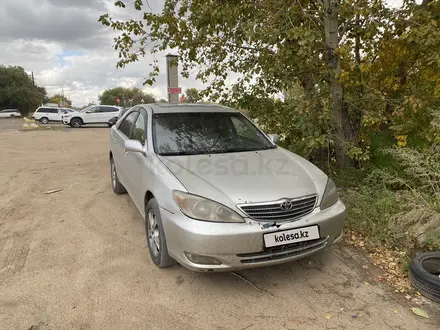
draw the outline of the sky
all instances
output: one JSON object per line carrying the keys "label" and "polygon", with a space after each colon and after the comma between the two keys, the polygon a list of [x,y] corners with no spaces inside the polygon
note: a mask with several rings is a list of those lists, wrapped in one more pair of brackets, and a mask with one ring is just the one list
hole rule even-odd
{"label": "sky", "polygon": [[[66,96],[73,101],[73,106],[83,106],[93,102],[98,102],[98,96],[106,89],[119,86],[128,87],[140,87],[157,98],[167,98],[166,71],[162,70],[155,85],[146,87],[142,84],[149,71],[152,56],[149,54],[137,63],[131,64],[122,69],[117,69],[118,53],[113,47],[113,39],[116,34],[110,28],[102,26],[98,21],[100,15],[107,13],[116,18],[123,19],[139,17],[140,13],[131,8],[122,9],[114,6],[114,0],[0,0],[0,65],[20,65],[29,73],[33,71],[36,82],[46,88],[49,96],[63,91]],[[193,87],[201,89],[204,85],[193,78],[187,79],[179,77],[179,85],[184,89]],[[149,5],[155,11],[161,11],[163,0],[149,0]],[[156,55],[157,60],[163,60],[161,66],[165,67],[165,53]]]}
{"label": "sky", "polygon": [[[157,98],[167,98],[166,71],[162,69],[153,87],[142,85],[153,59],[150,54],[136,63],[130,64],[122,69],[117,69],[118,53],[113,47],[113,38],[117,35],[110,28],[102,26],[98,21],[99,16],[108,12],[112,18],[122,19],[140,18],[141,13],[130,6],[124,9],[114,7],[114,0],[0,0],[0,65],[21,65],[28,73],[33,72],[37,83],[46,88],[49,96],[63,92],[73,102],[73,106],[81,106],[98,102],[98,96],[106,89],[119,86],[128,87],[140,87]],[[179,84],[183,90],[194,87],[200,89],[205,86],[193,77],[186,79],[179,77]],[[159,12],[163,5],[163,0],[148,0],[148,4],[154,12]],[[165,53],[156,55],[156,59],[164,61],[159,65],[165,70]],[[402,0],[388,0],[391,6],[400,5]]]}

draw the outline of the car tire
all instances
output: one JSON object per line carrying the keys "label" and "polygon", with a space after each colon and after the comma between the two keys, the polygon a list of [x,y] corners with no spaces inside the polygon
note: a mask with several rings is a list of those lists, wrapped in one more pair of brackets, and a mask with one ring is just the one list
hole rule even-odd
{"label": "car tire", "polygon": [[44,117],[43,116],[40,120],[41,123],[43,124],[47,124],[49,122],[48,118]]}
{"label": "car tire", "polygon": [[425,253],[421,253],[414,257],[410,266],[409,277],[415,288],[419,290],[421,294],[431,300],[436,302],[440,302],[440,252],[429,252]]}
{"label": "car tire", "polygon": [[126,193],[126,189],[125,188],[120,182],[118,178],[116,169],[115,164],[113,159],[112,157],[110,161],[110,165],[111,179],[112,189],[115,194],[122,194]]}
{"label": "car tire", "polygon": [[74,128],[80,128],[83,124],[83,122],[81,118],[72,118],[70,121],[70,126]]}
{"label": "car tire", "polygon": [[162,221],[160,213],[160,209],[158,204],[154,197],[148,201],[145,210],[145,221],[147,241],[151,258],[155,265],[161,268],[169,267],[175,264],[175,261],[169,256]]}

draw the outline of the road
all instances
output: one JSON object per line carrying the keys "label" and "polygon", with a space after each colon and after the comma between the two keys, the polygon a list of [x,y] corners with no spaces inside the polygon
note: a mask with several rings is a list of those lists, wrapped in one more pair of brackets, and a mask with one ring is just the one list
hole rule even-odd
{"label": "road", "polygon": [[[371,265],[368,270],[361,268],[369,263],[360,252],[343,245],[334,246],[318,255],[296,262],[274,267],[240,271],[239,276],[229,273],[208,274],[194,273],[178,266],[160,270],[151,263],[146,246],[143,221],[139,213],[127,195],[118,196],[112,193],[110,184],[107,147],[108,129],[84,129],[63,131],[39,131],[21,132],[5,129],[0,137],[0,329],[249,329],[439,329],[440,309],[434,305],[422,307],[431,315],[431,319],[423,319],[410,312],[411,305],[406,299],[393,293],[386,284],[378,281]],[[52,189],[62,189],[59,193],[43,194]]]}

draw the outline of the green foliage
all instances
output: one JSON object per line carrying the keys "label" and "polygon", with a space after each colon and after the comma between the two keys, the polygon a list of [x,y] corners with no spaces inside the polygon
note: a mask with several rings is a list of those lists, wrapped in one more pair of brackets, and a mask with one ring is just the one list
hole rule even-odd
{"label": "green foliage", "polygon": [[[386,132],[391,136],[408,136],[408,140],[425,140],[432,110],[439,107],[440,85],[440,55],[439,2],[426,0],[421,5],[407,0],[401,8],[389,9],[386,1],[360,0],[339,1],[333,0],[289,2],[277,0],[227,2],[208,0],[165,0],[162,12],[157,14],[145,11],[142,20],[117,21],[107,14],[100,17],[99,22],[121,33],[115,40],[115,48],[119,53],[118,67],[123,67],[128,63],[136,61],[150,51],[154,53],[170,49],[177,49],[183,77],[187,77],[197,68],[197,78],[208,84],[203,93],[216,102],[226,103],[245,110],[263,126],[284,136],[283,144],[322,164],[342,166],[341,157],[349,157],[355,161],[350,164],[364,167],[377,157],[373,139],[378,132]],[[154,60],[146,83],[153,84],[159,71],[158,61]],[[230,90],[225,82],[229,72],[237,73],[240,77]],[[149,10],[137,0],[133,5],[138,10]],[[116,5],[124,8],[130,4],[119,0]]]}
{"label": "green foliage", "polygon": [[0,109],[11,108],[17,109],[24,115],[25,115],[34,110],[46,100],[46,90],[42,87],[35,85],[32,80],[32,77],[25,72],[23,68],[15,66],[15,67],[9,66],[11,67],[0,66]]}
{"label": "green foliage", "polygon": [[138,88],[132,88],[116,87],[118,88],[109,89],[105,90],[99,97],[100,103],[107,105],[117,105],[117,99],[121,100],[120,101],[120,105],[125,107],[132,106],[143,103],[145,104],[150,103],[156,103],[155,97],[151,95],[144,92]]}
{"label": "green foliage", "polygon": [[[348,207],[349,219],[349,226],[367,236],[373,245],[385,243],[403,249],[410,249],[415,246],[427,249],[440,248],[440,185],[440,139],[427,146],[405,147],[394,147],[383,150],[399,166],[375,168],[359,186],[361,187],[347,191],[342,195]],[[429,140],[436,140],[440,135],[440,110],[433,114]]]}
{"label": "green foliage", "polygon": [[60,106],[67,107],[71,107],[72,105],[72,101],[70,100],[65,96],[61,94],[56,94],[54,95],[48,99],[48,103],[55,103],[59,105]]}
{"label": "green foliage", "polygon": [[185,103],[196,103],[202,100],[202,98],[199,92],[196,88],[190,88],[185,91]]}

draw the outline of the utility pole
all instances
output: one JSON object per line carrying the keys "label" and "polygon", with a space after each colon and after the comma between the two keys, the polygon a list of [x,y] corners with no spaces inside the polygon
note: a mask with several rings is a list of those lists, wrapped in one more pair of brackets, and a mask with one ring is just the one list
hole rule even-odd
{"label": "utility pole", "polygon": [[166,55],[167,71],[167,83],[168,91],[167,89],[169,103],[175,104],[179,103],[179,94],[181,93],[181,89],[178,86],[178,56],[169,54]]}
{"label": "utility pole", "polygon": [[35,85],[34,74],[32,70],[32,79],[33,87],[35,87]]}

